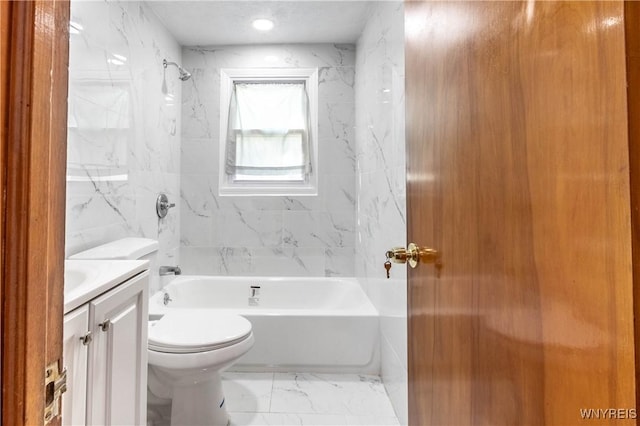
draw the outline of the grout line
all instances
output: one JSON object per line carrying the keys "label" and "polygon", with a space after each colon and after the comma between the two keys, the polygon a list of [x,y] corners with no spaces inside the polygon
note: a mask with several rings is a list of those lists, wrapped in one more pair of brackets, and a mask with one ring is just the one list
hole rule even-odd
{"label": "grout line", "polygon": [[268,413],[271,413],[271,409],[273,397],[273,393],[275,377],[275,372],[272,372],[272,383],[270,396]]}

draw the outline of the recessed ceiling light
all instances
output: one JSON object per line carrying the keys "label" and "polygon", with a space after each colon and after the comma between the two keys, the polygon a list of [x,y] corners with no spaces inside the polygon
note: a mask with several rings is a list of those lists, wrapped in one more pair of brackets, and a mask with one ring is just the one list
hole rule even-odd
{"label": "recessed ceiling light", "polygon": [[255,19],[252,24],[255,29],[262,31],[267,31],[271,30],[274,26],[274,22],[268,19]]}

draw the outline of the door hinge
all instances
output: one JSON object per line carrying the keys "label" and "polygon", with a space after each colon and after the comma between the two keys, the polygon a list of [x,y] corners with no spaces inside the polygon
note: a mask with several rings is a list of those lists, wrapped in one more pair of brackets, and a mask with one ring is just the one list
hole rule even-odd
{"label": "door hinge", "polygon": [[44,421],[46,425],[61,414],[61,396],[67,389],[67,372],[65,367],[60,373],[59,366],[59,360],[50,364],[45,371],[45,385],[44,389],[45,393],[45,400]]}

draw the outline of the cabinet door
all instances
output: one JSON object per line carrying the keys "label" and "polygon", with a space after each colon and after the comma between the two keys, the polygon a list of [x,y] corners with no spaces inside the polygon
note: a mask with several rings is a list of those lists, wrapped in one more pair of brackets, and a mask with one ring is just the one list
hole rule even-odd
{"label": "cabinet door", "polygon": [[144,272],[103,295],[91,302],[90,319],[95,335],[90,352],[90,368],[88,425],[146,425],[147,340],[148,304],[147,296],[148,280],[148,272]]}
{"label": "cabinet door", "polygon": [[87,389],[87,376],[88,346],[84,344],[82,338],[86,336],[89,329],[89,309],[87,304],[64,315],[63,344],[63,364],[67,371],[67,390],[62,397],[63,425],[84,425],[86,421]]}

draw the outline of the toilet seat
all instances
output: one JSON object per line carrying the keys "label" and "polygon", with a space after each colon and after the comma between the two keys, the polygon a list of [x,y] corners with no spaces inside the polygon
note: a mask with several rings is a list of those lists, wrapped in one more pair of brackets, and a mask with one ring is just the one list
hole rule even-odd
{"label": "toilet seat", "polygon": [[148,337],[148,348],[153,351],[166,353],[183,354],[205,352],[232,346],[249,338],[251,334],[252,325],[249,321],[238,315],[216,313],[208,310],[172,310],[157,321],[150,323]]}

